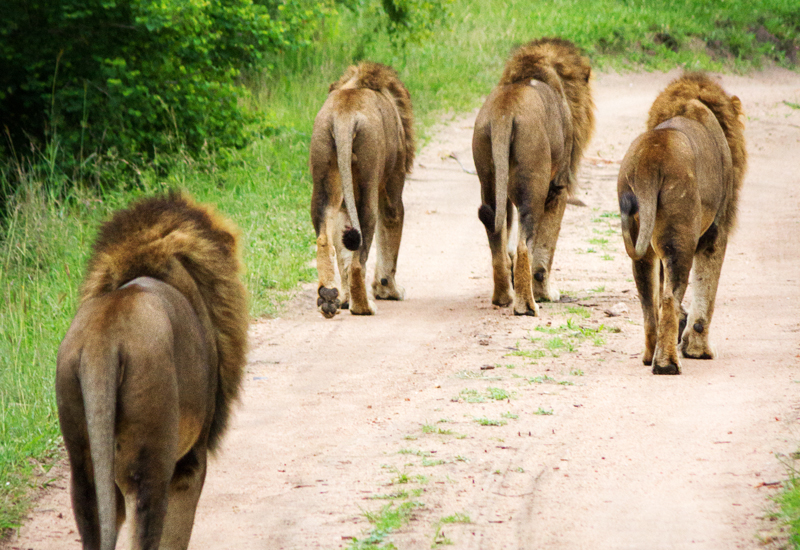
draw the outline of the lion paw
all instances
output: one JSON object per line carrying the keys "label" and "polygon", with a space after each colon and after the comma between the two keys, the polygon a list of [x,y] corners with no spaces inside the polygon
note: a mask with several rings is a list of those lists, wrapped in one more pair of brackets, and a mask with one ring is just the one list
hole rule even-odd
{"label": "lion paw", "polygon": [[655,352],[652,363],[652,373],[655,375],[676,375],[681,374],[681,363],[676,351],[673,349],[672,353],[667,353],[659,346],[657,346]]}
{"label": "lion paw", "polygon": [[714,359],[716,354],[706,338],[696,330],[696,324],[695,327],[687,328],[683,335],[680,346],[681,351],[684,357],[698,359]]}
{"label": "lion paw", "polygon": [[379,282],[374,280],[372,287],[375,298],[379,300],[395,300],[400,301],[404,300],[405,294],[404,288],[396,283],[393,279],[381,278]]}
{"label": "lion paw", "polygon": [[513,293],[505,292],[499,292],[495,291],[492,298],[492,304],[498,306],[502,307],[506,307],[512,303],[514,299]]}
{"label": "lion paw", "polygon": [[339,294],[338,289],[321,286],[318,289],[318,295],[317,306],[324,317],[329,319],[334,317],[338,312],[341,304],[338,298]]}
{"label": "lion paw", "polygon": [[652,370],[653,375],[678,375],[682,372],[679,364],[669,364],[667,365],[653,365]]}
{"label": "lion paw", "polygon": [[538,316],[538,304],[534,301],[515,300],[514,308],[513,309],[514,315],[521,316]]}
{"label": "lion paw", "polygon": [[354,302],[350,308],[350,312],[355,315],[373,315],[376,313],[377,309],[374,301],[370,299],[367,299],[366,307],[359,305]]}

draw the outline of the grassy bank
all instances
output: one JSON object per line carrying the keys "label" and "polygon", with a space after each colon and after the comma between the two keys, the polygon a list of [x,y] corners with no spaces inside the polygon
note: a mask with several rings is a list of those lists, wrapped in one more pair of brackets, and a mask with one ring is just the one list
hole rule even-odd
{"label": "grassy bank", "polygon": [[713,4],[700,1],[655,2],[598,0],[534,2],[496,1],[453,2],[448,23],[424,41],[393,49],[385,32],[375,30],[375,18],[341,9],[341,18],[331,17],[315,49],[301,58],[290,53],[272,60],[276,68],[271,78],[251,77],[254,108],[265,112],[263,137],[246,148],[196,160],[176,154],[168,177],[140,166],[138,182],[122,182],[116,190],[63,192],[64,180],[55,162],[40,168],[25,164],[19,168],[26,183],[11,204],[11,214],[0,232],[0,506],[0,530],[17,525],[24,514],[30,489],[47,481],[46,466],[61,453],[53,387],[56,349],[75,311],[78,288],[96,227],[110,212],[138,196],[174,187],[185,189],[201,201],[214,203],[242,228],[247,281],[254,316],[276,314],[300,282],[313,280],[313,233],[308,212],[310,181],[307,168],[307,146],[315,113],[324,100],[328,86],[353,59],[368,58],[395,66],[411,92],[422,140],[443,117],[477,107],[481,99],[496,82],[510,47],[536,37],[557,34],[573,40],[587,51],[599,69],[665,69],[680,66],[718,70],[747,70],[765,61],[785,64],[800,41],[800,5],[780,0]]}

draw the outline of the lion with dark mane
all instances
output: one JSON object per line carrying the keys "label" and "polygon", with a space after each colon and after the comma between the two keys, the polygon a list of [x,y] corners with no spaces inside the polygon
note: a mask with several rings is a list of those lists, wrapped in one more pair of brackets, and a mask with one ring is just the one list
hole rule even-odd
{"label": "lion with dark mane", "polygon": [[[677,343],[685,357],[711,359],[715,354],[709,342],[709,331],[719,279],[729,237],[735,226],[738,198],[746,167],[743,115],[740,99],[727,94],[720,85],[703,73],[687,73],[672,82],[656,99],[650,110],[646,131],[632,143],[622,163],[618,180],[618,191],[623,237],[628,255],[632,258],[634,275],[643,310],[646,341],[644,364],[652,365],[653,374],[680,374],[681,367]],[[692,272],[693,299],[688,313],[683,309],[682,302]]]}
{"label": "lion with dark mane", "polygon": [[227,426],[232,404],[236,402],[244,370],[248,322],[247,295],[241,282],[237,230],[218,214],[175,193],[165,197],[145,199],[117,213],[100,228],[83,286],[80,307],[58,351],[56,390],[59,419],[71,467],[71,492],[74,514],[85,549],[114,550],[120,525],[128,518],[133,549],[187,549],[197,504],[204,483],[208,453],[215,451]]}
{"label": "lion with dark mane", "polygon": [[[402,195],[406,175],[412,169],[415,152],[412,106],[409,93],[392,68],[377,63],[363,62],[347,69],[341,78],[330,86],[328,97],[316,117],[310,145],[310,167],[313,183],[311,214],[317,239],[318,303],[321,314],[330,319],[342,308],[349,308],[352,314],[369,315],[376,313],[375,304],[366,293],[365,268],[373,236],[377,238],[377,261],[372,288],[375,299],[404,300],[404,289],[396,283],[395,276],[404,218]],[[342,293],[336,288],[334,255],[338,262]]]}
{"label": "lion with dark mane", "polygon": [[[481,204],[479,218],[486,229],[492,256],[494,287],[492,304],[506,306],[512,302],[515,315],[538,315],[536,299],[558,301],[560,293],[552,287],[552,261],[567,200],[575,190],[578,165],[594,129],[594,107],[589,84],[591,69],[588,59],[571,42],[558,38],[541,38],[518,48],[507,63],[499,84],[490,94],[477,116],[472,143],[473,155],[481,186]],[[508,253],[508,239],[513,223],[513,206],[518,212],[518,240],[515,252]]]}

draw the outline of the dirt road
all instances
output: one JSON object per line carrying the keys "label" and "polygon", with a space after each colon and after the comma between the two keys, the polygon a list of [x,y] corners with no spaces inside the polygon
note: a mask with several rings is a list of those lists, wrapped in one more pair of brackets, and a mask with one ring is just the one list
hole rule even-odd
{"label": "dirt road", "polygon": [[[720,357],[713,361],[685,360],[681,377],[656,377],[640,362],[644,341],[640,307],[619,233],[615,189],[618,165],[632,139],[642,131],[650,103],[678,72],[598,76],[594,84],[598,126],[582,167],[580,198],[588,207],[568,206],[554,263],[557,287],[575,302],[542,305],[540,318],[521,318],[491,306],[490,254],[478,217],[478,178],[463,171],[451,153],[468,166],[473,115],[448,123],[423,151],[405,192],[406,222],[397,279],[407,290],[405,303],[378,302],[378,314],[370,319],[344,313],[328,321],[315,311],[313,284],[304,290],[284,317],[255,322],[243,403],[217,460],[212,462],[196,520],[191,549],[328,549],[346,547],[371,529],[363,512],[379,510],[389,502],[374,497],[406,491],[414,505],[410,524],[389,536],[398,549],[426,549],[448,540],[458,549],[703,549],[760,548],[772,524],[763,517],[786,469],[778,457],[799,449],[800,377],[800,111],[783,102],[800,103],[800,74],[774,70],[745,77],[723,75],[722,86],[742,99],[746,112],[750,166],[742,196],[739,229],[728,248],[711,335]],[[44,496],[10,548],[45,550],[79,548],[64,477]],[[444,517],[468,522],[440,523]]]}

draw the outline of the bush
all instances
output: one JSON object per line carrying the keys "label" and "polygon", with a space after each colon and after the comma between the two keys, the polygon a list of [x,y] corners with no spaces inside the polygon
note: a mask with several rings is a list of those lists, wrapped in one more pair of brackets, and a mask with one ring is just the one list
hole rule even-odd
{"label": "bush", "polygon": [[267,53],[308,46],[326,5],[308,0],[64,0],[12,0],[0,14],[0,115],[8,139],[2,140],[6,156],[28,147],[28,141],[41,148],[45,143],[56,142],[65,155],[83,162],[95,154],[111,153],[124,159],[149,158],[178,144],[192,152],[205,148],[244,145],[255,116],[243,108],[245,89],[238,83],[241,71],[259,66]]}

